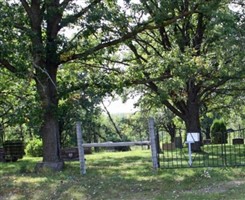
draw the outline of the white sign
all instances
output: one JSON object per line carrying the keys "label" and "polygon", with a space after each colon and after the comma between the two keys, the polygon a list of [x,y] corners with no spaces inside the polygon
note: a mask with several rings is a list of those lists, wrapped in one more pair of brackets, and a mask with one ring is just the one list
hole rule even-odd
{"label": "white sign", "polygon": [[200,133],[195,132],[193,133],[187,133],[187,141],[185,142],[190,143],[199,142],[200,140]]}
{"label": "white sign", "polygon": [[189,160],[188,162],[189,166],[192,166],[192,157],[191,152],[192,154],[191,147],[191,143],[199,142],[200,140],[200,133],[196,132],[192,132],[194,133],[187,133],[187,138],[186,143],[188,144],[188,148]]}

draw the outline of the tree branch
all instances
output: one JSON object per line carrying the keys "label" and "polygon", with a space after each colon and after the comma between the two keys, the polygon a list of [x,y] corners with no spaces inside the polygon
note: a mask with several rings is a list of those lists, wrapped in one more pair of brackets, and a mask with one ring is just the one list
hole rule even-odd
{"label": "tree branch", "polygon": [[142,63],[141,62],[142,59],[144,62],[148,62],[147,61],[143,56],[139,55],[137,49],[133,44],[132,42],[128,42],[130,43],[128,45],[131,50],[134,54],[137,60],[138,58],[138,62]]}
{"label": "tree branch", "polygon": [[230,77],[226,77],[228,78],[224,78],[219,81],[216,83],[212,84],[207,87],[201,92],[200,93],[198,96],[198,99],[199,97],[201,104],[211,93],[216,92],[214,91],[218,89],[217,88],[221,86],[231,79]]}
{"label": "tree branch", "polygon": [[65,8],[69,3],[70,2],[74,1],[72,0],[62,0],[64,1],[60,4],[61,6],[61,7]]}
{"label": "tree branch", "polygon": [[[116,45],[127,40],[131,39],[137,35],[138,34],[143,32],[147,30],[152,30],[157,29],[160,27],[157,25],[152,25],[152,21],[151,20],[147,22],[138,26],[134,27],[132,31],[125,34],[119,38],[103,43],[98,44],[95,46],[87,50],[82,53],[78,54],[74,54],[60,61],[60,64],[64,63],[80,58],[84,58],[106,47],[108,47]],[[180,15],[168,20],[162,24],[162,26],[166,26],[176,22],[177,21],[185,16],[191,15],[195,10],[190,11],[186,12],[185,12]]]}
{"label": "tree branch", "polygon": [[[100,2],[102,1],[100,0],[94,0],[93,2],[86,7],[84,8],[79,12],[75,14],[71,15],[69,15],[61,21],[60,29],[67,26],[68,24],[73,23],[79,18],[83,16],[86,13],[93,7]],[[64,9],[65,5],[66,7],[70,1],[71,0],[65,0],[61,5]]]}
{"label": "tree branch", "polygon": [[176,115],[182,119],[184,119],[184,115],[178,110],[167,100],[163,100],[162,103],[170,110]]}
{"label": "tree branch", "polygon": [[[160,57],[163,58],[163,57],[159,51],[156,49],[158,48],[156,48],[151,44],[144,40],[140,38],[136,40],[137,43],[138,41],[138,43],[145,51],[148,55],[150,55],[149,51],[145,50],[147,49],[142,47],[147,46],[148,46],[152,48],[155,53]],[[143,44],[141,44],[142,41]]]}
{"label": "tree branch", "polygon": [[29,17],[31,17],[32,16],[32,12],[30,7],[26,0],[20,0],[20,2],[21,2]]}
{"label": "tree branch", "polygon": [[[157,82],[166,80],[167,79],[172,77],[172,75],[163,73],[161,76],[154,78],[148,78],[135,80],[127,81],[126,82],[127,85],[131,85],[146,84],[150,84],[147,86],[152,87],[151,89],[155,91],[153,92],[157,92],[156,86],[153,86],[154,83],[152,82]],[[154,88],[156,89],[153,89]]]}
{"label": "tree branch", "polygon": [[[153,79],[148,76],[150,75],[145,72],[144,74],[146,77],[146,79],[144,80],[139,80],[134,82],[134,84],[144,84],[154,92],[158,95],[162,95],[161,94],[158,87],[153,81],[156,81],[156,79]],[[163,100],[161,99],[162,104],[163,104],[168,108],[176,115],[180,117],[182,119],[184,119],[184,115],[176,108],[167,100],[163,99]],[[167,74],[166,73],[166,77],[162,76],[163,77],[158,77],[157,81],[161,81],[167,78],[171,77],[171,75]]]}
{"label": "tree branch", "polygon": [[123,137],[120,131],[114,121],[110,113],[106,107],[103,101],[102,100],[102,104],[109,118],[109,119],[111,122],[116,132],[120,138],[121,140]]}
{"label": "tree branch", "polygon": [[5,59],[0,59],[0,66],[1,66],[6,69],[13,73],[16,73],[17,71],[18,70]]}

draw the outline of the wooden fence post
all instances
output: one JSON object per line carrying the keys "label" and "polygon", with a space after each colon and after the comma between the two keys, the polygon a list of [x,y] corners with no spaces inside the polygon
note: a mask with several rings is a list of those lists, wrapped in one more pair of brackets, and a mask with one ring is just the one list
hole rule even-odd
{"label": "wooden fence post", "polygon": [[158,163],[158,157],[157,152],[156,141],[155,137],[154,124],[154,120],[153,118],[149,118],[148,124],[149,126],[149,132],[150,136],[151,148],[152,157],[153,169],[156,170],[157,170],[158,166],[159,168]]}
{"label": "wooden fence post", "polygon": [[86,173],[85,159],[84,156],[84,150],[82,137],[81,122],[77,122],[76,125],[77,141],[78,149],[79,157],[81,174],[85,175]]}

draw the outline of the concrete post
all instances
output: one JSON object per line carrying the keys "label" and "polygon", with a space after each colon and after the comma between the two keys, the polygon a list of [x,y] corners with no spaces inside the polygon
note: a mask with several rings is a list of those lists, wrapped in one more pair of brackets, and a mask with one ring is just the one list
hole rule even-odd
{"label": "concrete post", "polygon": [[149,132],[150,136],[151,148],[152,157],[153,169],[156,170],[157,170],[158,167],[159,169],[158,162],[158,156],[157,151],[156,140],[155,135],[154,124],[154,120],[153,118],[149,118],[148,124],[149,126]]}
{"label": "concrete post", "polygon": [[84,175],[86,174],[86,167],[85,165],[84,150],[82,137],[81,122],[77,122],[76,125],[77,141],[79,156],[80,166],[81,174]]}

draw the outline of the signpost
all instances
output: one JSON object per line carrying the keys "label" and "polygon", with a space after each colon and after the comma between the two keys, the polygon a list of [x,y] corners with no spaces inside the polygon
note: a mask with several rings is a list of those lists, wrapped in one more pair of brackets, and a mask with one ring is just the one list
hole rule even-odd
{"label": "signpost", "polygon": [[191,144],[197,142],[201,141],[200,140],[200,133],[193,132],[195,133],[187,133],[187,138],[186,142],[188,145],[188,150],[189,160],[188,162],[189,166],[192,166],[192,155]]}

